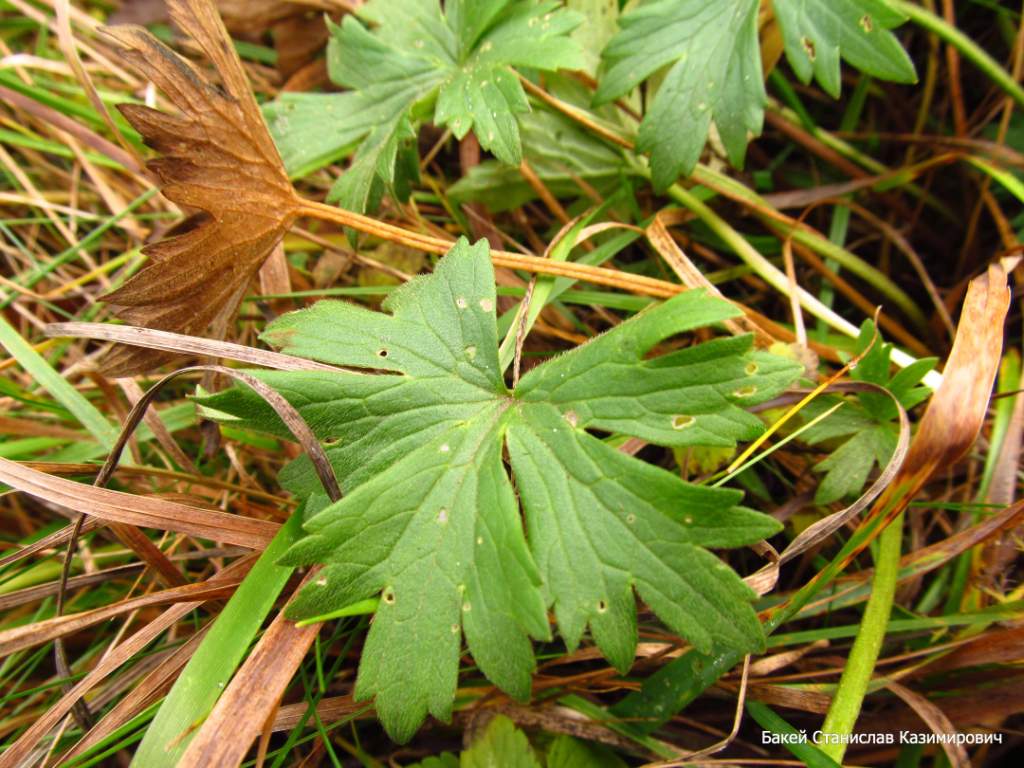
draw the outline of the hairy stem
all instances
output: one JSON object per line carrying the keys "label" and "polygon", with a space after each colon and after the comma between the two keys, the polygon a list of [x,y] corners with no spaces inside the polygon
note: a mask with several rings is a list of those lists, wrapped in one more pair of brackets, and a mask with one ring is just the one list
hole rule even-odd
{"label": "hairy stem", "polygon": [[[652,297],[667,298],[686,290],[684,286],[644,276],[634,275],[617,270],[564,261],[558,261],[532,256],[497,250],[491,250],[491,259],[496,266],[518,269],[533,273],[564,277],[617,288]],[[336,223],[376,237],[431,253],[444,254],[452,247],[452,241],[415,232],[362,215],[318,202],[302,199],[297,214]]]}
{"label": "hairy stem", "polygon": [[[871,595],[866,606],[861,626],[849,655],[834,698],[825,719],[822,729],[824,733],[845,736],[851,733],[856,722],[887,631],[899,570],[902,536],[902,515],[900,515],[880,534],[877,560]],[[841,762],[846,749],[843,738],[831,739],[820,748],[837,762]]]}

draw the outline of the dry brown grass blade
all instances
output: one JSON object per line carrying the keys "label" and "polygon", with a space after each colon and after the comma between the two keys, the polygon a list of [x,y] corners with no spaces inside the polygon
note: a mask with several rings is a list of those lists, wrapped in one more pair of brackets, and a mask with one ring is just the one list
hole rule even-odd
{"label": "dry brown grass blade", "polygon": [[193,366],[180,369],[165,376],[148,390],[133,407],[107,460],[97,477],[96,485],[103,485],[113,472],[120,454],[129,437],[140,422],[144,414],[164,385],[179,376],[196,372],[212,373],[230,378],[251,388],[270,406],[306,452],[328,496],[333,500],[340,498],[341,494],[335,473],[325,451],[308,425],[295,408],[273,388],[247,373],[220,366]]}
{"label": "dry brown grass blade", "polygon": [[[140,563],[130,563],[92,573],[88,573],[69,578],[66,584],[66,590],[82,588],[129,576],[135,576],[143,570],[144,565]],[[0,596],[0,611],[6,611],[21,605],[40,601],[44,598],[57,594],[61,586],[61,581],[54,581],[29,587],[5,594]]]}
{"label": "dry brown grass blade", "polygon": [[60,756],[61,763],[66,763],[87,751],[101,742],[147,707],[157,701],[172,685],[181,669],[189,660],[199,646],[211,624],[207,624],[198,631],[158,665],[155,669],[151,670],[141,682],[118,702],[92,729],[67,752]]}
{"label": "dry brown grass blade", "polygon": [[[70,524],[36,541],[0,558],[0,568],[5,567],[10,564],[44,551],[54,548],[68,541],[71,536],[74,524]],[[103,522],[97,518],[87,518],[80,533],[86,533],[102,526]],[[96,467],[91,465],[87,465],[91,471],[96,471]]]}
{"label": "dry brown grass blade", "polygon": [[177,604],[165,610],[161,616],[147,624],[128,639],[103,657],[92,670],[41,717],[34,722],[11,746],[0,755],[0,768],[15,768],[25,763],[37,743],[70,712],[75,703],[110,674],[141,651],[156,638],[202,604],[200,601]]}
{"label": "dry brown grass blade", "polygon": [[[313,624],[301,627],[286,619],[283,610],[275,618],[234,677],[182,757],[181,765],[233,768],[241,763],[253,742],[262,732],[270,714],[275,710],[287,686],[316,636],[321,625]],[[317,573],[311,570],[304,583]]]}
{"label": "dry brown grass blade", "polygon": [[[368,703],[355,704],[350,694],[345,696],[325,697],[317,704],[317,713],[321,720],[328,722],[334,722],[357,713],[368,715],[374,711]],[[308,702],[300,702],[292,704],[282,705],[278,710],[271,726],[274,732],[287,731],[293,729],[302,722],[309,707]]]}
{"label": "dry brown grass blade", "polygon": [[[216,68],[221,84],[214,84],[142,28],[126,26],[103,30],[122,58],[156,84],[182,112],[176,117],[144,106],[129,104],[119,106],[124,116],[162,156],[148,164],[159,179],[165,196],[190,211],[197,211],[178,235],[143,248],[150,260],[140,272],[106,298],[118,316],[130,323],[198,335],[213,326],[218,337],[234,314],[249,283],[294,219],[298,201],[248,84],[242,65],[213,3],[208,0],[170,0],[170,17],[195,40]],[[118,348],[103,363],[109,376],[126,375],[156,366],[174,357],[166,353],[134,348]]]}
{"label": "dry brown grass blade", "polygon": [[[907,704],[935,734],[952,734],[957,732],[956,727],[942,710],[937,705],[918,693],[898,683],[890,682],[886,687]],[[965,747],[961,744],[944,741],[940,743],[949,761],[952,768],[971,768],[971,762]]]}
{"label": "dry brown grass blade", "polygon": [[[985,730],[999,730],[992,727],[993,723],[1001,721],[1010,715],[1024,711],[1024,675],[1011,670],[997,680],[980,681],[979,686],[962,688],[957,694],[942,696],[942,710],[959,732],[977,726]],[[915,731],[920,729],[920,717],[902,706],[895,710],[888,707],[880,713],[864,719],[858,726],[858,732],[897,733],[902,730]]]}
{"label": "dry brown grass blade", "polygon": [[[865,521],[883,520],[858,546],[847,552],[838,568],[844,570],[889,523],[905,510],[912,499],[935,473],[956,463],[973,444],[984,422],[1001,357],[1004,324],[1011,297],[1007,277],[1020,259],[1005,258],[990,265],[985,273],[970,282],[964,302],[953,347],[943,372],[943,383],[930,401],[901,468],[892,482],[877,499]],[[808,589],[823,578],[827,571],[819,571],[803,589]],[[786,610],[784,604],[774,610]]]}
{"label": "dry brown grass blade", "polygon": [[915,674],[919,676],[932,675],[943,671],[958,670],[970,667],[994,664],[1019,664],[1024,658],[1024,626],[1018,626],[1007,629],[987,632],[979,637],[972,638],[960,647],[917,670]]}
{"label": "dry brown grass blade", "polygon": [[202,601],[226,597],[232,593],[246,573],[244,569],[234,568],[231,577],[219,575],[205,582],[189,584],[146,594],[81,613],[59,616],[6,630],[0,632],[0,658],[8,655],[73,633],[120,615],[143,608],[171,603]]}
{"label": "dry brown grass blade", "polygon": [[86,485],[40,472],[0,457],[0,480],[21,491],[70,509],[111,522],[170,531],[259,550],[263,549],[276,533],[278,524],[200,508],[150,496],[140,496]]}
{"label": "dry brown grass blade", "polygon": [[[900,562],[900,571],[909,571],[908,579],[917,578],[938,568],[980,543],[985,542],[1002,532],[1016,527],[1024,517],[1024,501],[1020,501],[987,517],[979,523],[931,545],[914,551],[904,556]],[[845,594],[871,581],[874,576],[874,568],[861,571],[838,581],[834,591],[819,601],[808,604],[808,608],[828,605]],[[868,599],[866,594],[862,599]]]}
{"label": "dry brown grass blade", "polygon": [[337,367],[284,354],[219,340],[209,339],[135,326],[80,322],[50,323],[44,329],[47,336],[87,338],[110,341],[155,350],[234,360],[243,363],[281,370],[306,370],[339,371]]}
{"label": "dry brown grass blade", "polygon": [[910,448],[902,472],[889,490],[905,490],[909,485],[916,491],[938,468],[951,465],[962,457],[974,442],[984,421],[1001,357],[1004,322],[1011,298],[1007,277],[1018,259],[1005,259],[989,266],[987,272],[971,281],[965,298],[954,344],[943,372],[943,384],[931,399]]}
{"label": "dry brown grass blade", "polygon": [[[663,213],[659,213],[652,219],[645,232],[647,238],[651,245],[688,288],[703,288],[713,295],[724,298],[723,294],[711,283],[682,250],[672,237],[663,218]],[[775,339],[745,316],[739,318],[725,320],[723,324],[734,335],[753,333],[759,344],[769,346]]]}
{"label": "dry brown grass blade", "polygon": [[[158,444],[181,469],[191,474],[200,475],[199,470],[178,444],[156,410],[154,409],[146,412],[143,418]],[[123,378],[116,381],[118,385],[130,403],[134,407],[145,394],[135,379]]]}

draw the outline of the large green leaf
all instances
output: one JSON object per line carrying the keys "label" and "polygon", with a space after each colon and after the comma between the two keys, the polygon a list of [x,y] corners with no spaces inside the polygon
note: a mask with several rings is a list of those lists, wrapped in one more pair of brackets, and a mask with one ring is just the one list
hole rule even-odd
{"label": "large green leaf", "polygon": [[[509,392],[498,362],[494,276],[486,245],[461,240],[431,274],[417,278],[389,295],[382,313],[339,301],[325,301],[277,320],[264,336],[290,354],[383,373],[269,372],[258,374],[291,401],[318,435],[331,441],[328,451],[347,496],[332,506],[312,497],[305,535],[282,560],[289,565],[324,564],[318,579],[301,592],[290,610],[294,618],[322,615],[380,593],[381,604],[367,637],[354,695],[360,700],[375,697],[377,711],[393,738],[409,738],[428,713],[447,719],[456,690],[462,636],[484,675],[515,697],[528,697],[534,662],[531,639],[551,639],[547,611],[552,606],[561,636],[574,649],[588,627],[600,650],[623,672],[632,664],[637,638],[634,590],[668,626],[699,648],[722,646],[754,651],[764,640],[750,601],[752,594],[733,571],[705,549],[746,545],[777,532],[776,521],[739,505],[740,492],[690,485],[676,475],[617,451],[587,430],[633,435],[664,446],[727,445],[759,435],[763,425],[743,408],[776,395],[799,375],[799,365],[752,349],[750,337],[726,338],[651,356],[669,338],[736,315],[732,305],[699,291],[687,292],[635,316],[590,342],[533,369]],[[280,432],[267,406],[239,389],[205,399],[208,411]],[[282,475],[287,488],[308,499],[317,488],[307,460],[299,459]],[[515,489],[504,464],[506,446]],[[526,513],[527,541],[518,506]]]}
{"label": "large green leaf", "polygon": [[[758,0],[648,0],[623,15],[619,21],[620,30],[602,52],[603,68],[594,103],[603,104],[618,98],[667,67],[641,123],[636,147],[651,154],[652,179],[657,190],[665,189],[681,175],[691,173],[706,142],[713,121],[731,163],[741,168],[749,138],[761,134],[765,93],[758,36]],[[787,57],[800,80],[808,83],[813,76],[831,96],[840,95],[840,57],[871,75],[898,82],[915,82],[916,76],[912,62],[890,30],[905,19],[883,0],[776,0],[771,4],[782,31]]]}
{"label": "large green leaf", "polygon": [[412,142],[419,122],[430,117],[460,139],[473,129],[482,147],[507,163],[519,164],[522,152],[517,116],[530,108],[513,66],[547,70],[582,68],[584,61],[579,43],[568,36],[582,18],[550,1],[504,0],[482,3],[475,0],[454,0],[441,6],[438,0],[372,0],[337,25],[330,22],[331,37],[328,48],[328,69],[332,81],[351,90],[338,94],[283,96],[279,103],[268,107],[268,123],[290,171],[310,170],[333,161],[356,141],[360,143],[352,164],[331,190],[331,198],[356,211],[371,207],[381,185],[396,183],[396,157],[401,147]]}

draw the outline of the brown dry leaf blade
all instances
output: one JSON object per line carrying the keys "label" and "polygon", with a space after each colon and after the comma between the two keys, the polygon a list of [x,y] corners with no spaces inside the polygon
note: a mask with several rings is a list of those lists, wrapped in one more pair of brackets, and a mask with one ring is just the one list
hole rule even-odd
{"label": "brown dry leaf blade", "polygon": [[[293,221],[298,201],[248,84],[243,68],[214,5],[208,0],[170,0],[171,18],[197,42],[219,73],[220,85],[208,81],[191,65],[138,26],[111,27],[104,31],[124,61],[152,81],[182,112],[174,116],[140,105],[119,105],[119,110],[161,156],[148,164],[160,180],[164,196],[194,213],[171,238],[144,247],[149,263],[120,288],[105,297],[119,317],[132,324],[202,336],[211,325],[216,336],[222,335],[254,275]],[[113,377],[147,371],[175,357],[169,353],[143,349],[117,348],[104,361],[104,370]]]}
{"label": "brown dry leaf blade", "polygon": [[153,496],[141,496],[87,485],[34,470],[15,462],[0,458],[0,481],[38,498],[111,522],[165,530],[261,551],[277,532],[278,524],[272,522],[181,504]]}
{"label": "brown dry leaf blade", "polygon": [[175,604],[168,608],[158,617],[141,628],[130,637],[101,658],[94,668],[42,716],[37,719],[9,748],[0,755],[0,768],[12,768],[25,764],[33,749],[41,739],[65,717],[78,700],[112,673],[142,650],[161,634],[201,605],[202,600]]}
{"label": "brown dry leaf blade", "polygon": [[[320,629],[320,623],[300,626],[286,618],[284,609],[274,619],[234,677],[196,734],[180,761],[180,765],[239,766],[252,744],[263,730],[270,716],[276,711],[283,694]],[[317,574],[315,569],[308,573],[303,583],[307,583]]]}
{"label": "brown dry leaf blade", "polygon": [[944,381],[930,401],[911,446],[902,470],[891,489],[895,491],[909,486],[916,490],[938,469],[952,465],[964,455],[974,442],[985,419],[1002,352],[1003,328],[1011,297],[1006,277],[1016,264],[1015,258],[988,266],[988,272],[970,281],[953,347],[943,373]]}
{"label": "brown dry leaf blade", "polygon": [[106,713],[102,719],[67,752],[61,756],[60,761],[64,764],[92,749],[156,701],[170,689],[181,670],[193,655],[206,635],[206,631],[213,624],[207,624],[202,627],[183,644],[161,661],[159,665],[148,673],[145,678]]}
{"label": "brown dry leaf blade", "polygon": [[22,650],[68,635],[126,613],[152,606],[186,602],[203,601],[231,596],[246,572],[236,567],[231,578],[221,574],[206,582],[190,584],[145,594],[109,605],[75,614],[57,616],[44,620],[0,631],[0,658]]}

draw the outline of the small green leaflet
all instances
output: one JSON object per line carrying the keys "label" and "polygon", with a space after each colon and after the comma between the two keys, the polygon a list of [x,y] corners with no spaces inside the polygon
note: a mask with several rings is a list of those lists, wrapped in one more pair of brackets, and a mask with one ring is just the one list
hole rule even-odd
{"label": "small green leaflet", "polygon": [[513,722],[505,716],[497,715],[491,719],[483,733],[460,757],[460,768],[542,768],[525,734],[515,726]]}
{"label": "small green leaflet", "polygon": [[[742,168],[748,137],[760,135],[766,98],[758,37],[758,0],[655,0],[643,3],[620,18],[620,32],[609,42],[602,55],[604,66],[594,103],[604,104],[622,96],[667,65],[668,69],[641,123],[636,147],[651,154],[652,181],[657,190],[664,190],[681,175],[693,172],[713,121],[731,162]],[[870,74],[902,83],[916,80],[912,62],[889,30],[904,20],[882,0],[774,0],[773,7],[782,32],[788,59],[800,79],[807,83],[813,75],[832,96],[839,96],[839,55]]]}
{"label": "small green leaflet", "polygon": [[[529,697],[534,661],[531,639],[550,641],[549,607],[567,647],[576,648],[587,629],[604,655],[623,673],[632,665],[637,639],[635,593],[672,629],[703,650],[715,644],[751,651],[763,646],[763,633],[750,603],[752,593],[728,566],[704,548],[742,547],[778,532],[775,520],[739,505],[741,492],[690,485],[672,473],[621,453],[587,430],[630,435],[664,446],[728,445],[757,436],[764,427],[745,407],[775,396],[800,375],[798,364],[751,348],[750,337],[724,338],[649,356],[665,340],[738,314],[728,302],[691,290],[636,315],[604,334],[527,372],[513,392],[507,390],[499,364],[494,275],[486,243],[459,241],[430,275],[418,277],[390,294],[381,313],[341,301],[323,301],[273,322],[264,337],[289,354],[384,373],[262,372],[258,375],[287,398],[328,445],[345,497],[334,505],[319,497],[308,461],[300,458],[283,472],[282,483],[317,510],[303,525],[307,533],[281,560],[290,566],[324,564],[319,576],[298,595],[289,611],[292,619],[321,615],[380,594],[380,605],[366,639],[355,690],[357,700],[372,698],[386,730],[399,742],[410,738],[428,713],[447,721],[456,691],[463,636],[482,674],[517,699]],[[203,400],[210,412],[278,433],[282,428],[262,400],[235,388]]]}
{"label": "small green leaflet", "polygon": [[742,166],[748,134],[761,134],[765,96],[757,32],[758,0],[659,0],[643,4],[620,19],[621,30],[603,51],[605,67],[594,102],[604,104],[621,96],[666,65],[671,65],[641,123],[636,148],[651,153],[652,180],[656,190],[663,190],[676,181],[680,173],[689,174],[697,164],[713,119],[732,163]]}
{"label": "small green leaflet", "polygon": [[[810,445],[842,441],[829,456],[815,466],[815,471],[825,473],[816,493],[815,503],[827,504],[861,492],[874,465],[884,466],[890,459],[898,441],[897,409],[889,397],[880,392],[861,392],[836,413],[802,433],[802,439]],[[868,351],[850,374],[852,379],[876,384],[889,390],[905,409],[909,410],[929,397],[932,391],[919,383],[936,363],[936,358],[925,358],[890,376],[890,357],[892,345],[878,341],[868,350],[875,337],[874,325],[869,319],[862,324],[856,347],[858,352]],[[806,422],[836,404],[837,398],[825,396],[810,403],[801,413]]]}
{"label": "small green leaflet", "polygon": [[580,44],[569,35],[583,17],[559,7],[559,2],[522,0],[451,0],[442,7],[438,0],[371,0],[337,25],[329,22],[328,70],[332,81],[351,90],[340,94],[310,94],[286,98],[267,111],[268,122],[290,172],[308,170],[334,160],[357,140],[360,144],[352,164],[331,190],[330,199],[359,212],[373,205],[382,188],[403,182],[402,151],[411,149],[419,122],[430,117],[437,126],[448,127],[458,140],[473,130],[482,147],[503,161],[517,166],[523,154],[516,115],[530,108],[513,66],[545,70],[582,68],[584,60]]}
{"label": "small green leaflet", "polygon": [[782,31],[787,59],[801,81],[807,83],[814,77],[824,90],[834,98],[838,98],[841,90],[840,69],[840,56],[853,66],[868,74],[884,79],[902,83],[914,83],[917,79],[912,61],[890,30],[907,20],[883,0],[773,0],[773,7]]}

